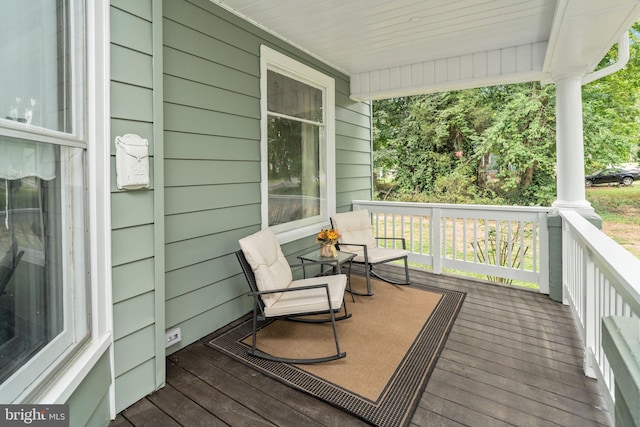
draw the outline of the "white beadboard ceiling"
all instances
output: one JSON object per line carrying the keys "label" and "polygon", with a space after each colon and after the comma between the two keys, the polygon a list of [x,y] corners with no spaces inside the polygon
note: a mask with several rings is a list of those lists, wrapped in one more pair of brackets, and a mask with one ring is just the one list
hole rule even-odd
{"label": "white beadboard ceiling", "polygon": [[352,97],[365,99],[531,80],[550,80],[564,74],[585,74],[591,72],[608,50],[640,15],[640,0],[211,0],[216,3],[349,75],[352,80]]}

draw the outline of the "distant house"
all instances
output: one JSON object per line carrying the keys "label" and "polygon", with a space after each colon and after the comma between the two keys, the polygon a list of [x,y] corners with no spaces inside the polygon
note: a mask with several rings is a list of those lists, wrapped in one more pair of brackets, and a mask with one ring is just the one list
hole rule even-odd
{"label": "distant house", "polygon": [[[234,253],[241,238],[266,226],[274,227],[287,254],[313,247],[315,232],[328,224],[330,214],[351,209],[353,200],[372,199],[371,99],[541,79],[559,83],[559,99],[575,103],[575,77],[557,73],[578,69],[580,76],[588,73],[640,14],[637,2],[612,7],[607,0],[589,2],[586,12],[582,0],[536,2],[535,7],[505,6],[509,33],[499,33],[496,10],[473,16],[446,2],[378,2],[254,1],[255,11],[242,1],[173,0],[32,1],[0,4],[0,108],[0,403],[68,403],[74,425],[104,425],[121,410],[165,385],[165,357],[240,317],[251,307]],[[375,3],[382,8],[379,17],[389,30],[367,32],[355,18],[373,11]],[[572,186],[559,182],[559,200],[566,206],[584,209],[584,194],[572,194]],[[458,32],[465,42],[449,43],[443,32],[429,39],[434,14],[442,24],[451,18],[451,37]],[[576,38],[589,46],[580,58],[572,57]],[[477,39],[461,29],[478,27],[488,35]],[[312,32],[315,36],[309,45],[297,38]],[[569,148],[580,147],[581,140],[567,139]],[[560,169],[574,165],[560,156]],[[596,19],[599,31],[589,30]]]}

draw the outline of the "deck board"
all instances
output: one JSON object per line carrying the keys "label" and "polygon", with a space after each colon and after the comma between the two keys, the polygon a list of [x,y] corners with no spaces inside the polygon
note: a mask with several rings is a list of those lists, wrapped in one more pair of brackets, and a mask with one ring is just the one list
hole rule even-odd
{"label": "deck board", "polygon": [[[419,270],[411,270],[412,280],[440,287],[467,292],[465,301],[412,419],[412,426],[559,426],[573,425],[588,426],[611,426],[610,414],[606,411],[597,383],[583,375],[581,341],[569,308],[537,293],[450,275],[435,275]],[[167,386],[122,412],[110,427],[151,425],[157,421],[162,425],[338,426],[362,426],[366,424],[342,411],[266,376],[203,344],[221,331],[215,331],[211,335],[168,357]],[[403,270],[393,267],[387,272],[402,277]]]}

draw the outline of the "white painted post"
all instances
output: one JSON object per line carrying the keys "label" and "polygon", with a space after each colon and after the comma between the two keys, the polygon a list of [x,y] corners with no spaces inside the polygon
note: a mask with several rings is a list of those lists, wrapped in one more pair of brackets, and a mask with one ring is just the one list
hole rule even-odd
{"label": "white painted post", "polygon": [[556,111],[557,187],[557,199],[552,206],[556,208],[570,208],[586,214],[593,214],[593,209],[585,197],[584,176],[584,159],[581,84],[581,76],[564,76],[556,80]]}

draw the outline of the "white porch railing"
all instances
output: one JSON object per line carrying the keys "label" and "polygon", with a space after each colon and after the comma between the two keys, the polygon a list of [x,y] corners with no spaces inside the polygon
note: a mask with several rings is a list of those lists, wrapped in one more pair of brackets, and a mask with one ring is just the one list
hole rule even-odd
{"label": "white porch railing", "polygon": [[638,319],[640,315],[640,260],[627,251],[595,227],[576,212],[560,210],[563,221],[563,298],[565,303],[570,305],[579,324],[584,339],[584,370],[586,375],[598,379],[599,383],[606,385],[609,407],[613,408],[614,394],[614,376],[602,347],[602,319],[609,316],[620,316]]}
{"label": "white porch railing", "polygon": [[372,216],[376,235],[380,237],[405,237],[410,254],[408,260],[432,268],[434,273],[440,274],[445,269],[479,274],[498,281],[515,280],[537,284],[541,293],[549,293],[548,233],[547,216],[552,208],[463,205],[398,202],[353,201],[353,210],[368,209]]}
{"label": "white porch railing", "polygon": [[[549,293],[549,245],[547,217],[553,208],[541,208],[364,201],[353,201],[353,210],[366,209],[370,210],[377,237],[405,237],[410,261],[422,264],[439,274],[445,268],[491,276],[537,283],[542,293]],[[602,320],[610,315],[640,319],[640,260],[634,256],[590,223],[577,212],[569,210],[559,210],[562,220],[562,286],[563,302],[571,307],[584,341],[584,370],[586,375],[598,379],[610,409],[614,407],[614,375],[602,347]]]}

